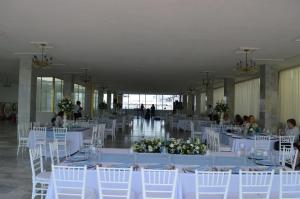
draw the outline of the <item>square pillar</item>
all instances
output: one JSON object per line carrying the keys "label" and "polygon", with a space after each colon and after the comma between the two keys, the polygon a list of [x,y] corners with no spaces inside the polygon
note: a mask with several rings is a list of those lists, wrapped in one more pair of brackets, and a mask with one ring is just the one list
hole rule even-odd
{"label": "square pillar", "polygon": [[183,113],[186,113],[187,109],[187,107],[188,99],[187,94],[183,94],[183,98],[182,102],[183,106],[183,111],[182,109]]}
{"label": "square pillar", "polygon": [[112,95],[111,91],[107,91],[107,102],[108,110],[111,110],[111,93]]}
{"label": "square pillar", "polygon": [[260,125],[265,128],[270,129],[274,127],[277,127],[279,123],[279,107],[278,84],[279,74],[278,76],[278,71],[275,67],[271,66],[262,65],[261,67],[260,65],[260,116],[259,121],[260,119]]}
{"label": "square pillar", "polygon": [[229,117],[233,119],[234,117],[234,106],[235,90],[235,82],[234,78],[225,78],[224,81],[224,95],[226,98],[226,103],[228,104],[229,110]]}
{"label": "square pillar", "polygon": [[65,74],[63,77],[64,82],[63,85],[63,93],[64,97],[67,97],[72,99],[74,98],[73,93],[74,95],[74,84],[73,75],[69,74]]}
{"label": "square pillar", "polygon": [[206,99],[207,97],[206,106],[206,110],[210,104],[213,108],[214,107],[213,100],[214,87],[213,86],[214,83],[212,79],[211,81],[209,81],[207,86],[206,89]]}
{"label": "square pillar", "polygon": [[201,114],[201,93],[202,92],[198,91],[196,93],[196,114],[199,115]]}
{"label": "square pillar", "polygon": [[87,83],[85,86],[85,107],[84,111],[86,116],[89,118],[91,118],[92,101],[93,95],[93,88],[91,83]]}
{"label": "square pillar", "polygon": [[36,121],[30,119],[35,119],[32,112],[35,109],[31,107],[34,105],[35,107],[35,104],[31,104],[36,100],[32,100],[33,96],[32,89],[32,80],[33,82],[32,75],[32,61],[31,57],[27,56],[22,56],[19,63],[19,78],[18,99],[18,123],[30,123],[30,121]]}
{"label": "square pillar", "polygon": [[194,104],[194,96],[191,92],[190,94],[189,92],[188,97],[187,112],[188,115],[193,115],[193,114],[194,106],[193,108]]}

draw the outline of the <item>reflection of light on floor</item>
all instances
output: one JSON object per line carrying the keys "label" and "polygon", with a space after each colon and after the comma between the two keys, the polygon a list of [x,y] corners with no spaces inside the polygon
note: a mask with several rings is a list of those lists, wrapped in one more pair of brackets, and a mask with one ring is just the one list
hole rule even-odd
{"label": "reflection of light on floor", "polygon": [[134,140],[138,138],[145,137],[149,137],[164,138],[165,136],[165,132],[164,123],[166,123],[162,120],[147,120],[139,118],[135,118],[132,123],[131,135],[133,139]]}

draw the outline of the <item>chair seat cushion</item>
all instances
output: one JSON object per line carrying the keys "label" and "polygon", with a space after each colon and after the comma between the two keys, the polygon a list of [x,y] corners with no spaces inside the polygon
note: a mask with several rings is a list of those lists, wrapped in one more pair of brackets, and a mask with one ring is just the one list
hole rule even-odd
{"label": "chair seat cushion", "polygon": [[48,184],[50,180],[51,174],[51,172],[43,172],[39,174],[36,176],[36,181],[41,182],[45,183],[43,184]]}

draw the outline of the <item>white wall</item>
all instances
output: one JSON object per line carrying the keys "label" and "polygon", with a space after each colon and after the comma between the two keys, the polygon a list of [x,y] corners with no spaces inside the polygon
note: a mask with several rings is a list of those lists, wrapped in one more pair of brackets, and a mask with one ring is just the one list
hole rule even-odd
{"label": "white wall", "polygon": [[11,85],[11,87],[4,87],[1,83],[0,85],[0,102],[17,102],[18,100],[18,85],[14,84]]}

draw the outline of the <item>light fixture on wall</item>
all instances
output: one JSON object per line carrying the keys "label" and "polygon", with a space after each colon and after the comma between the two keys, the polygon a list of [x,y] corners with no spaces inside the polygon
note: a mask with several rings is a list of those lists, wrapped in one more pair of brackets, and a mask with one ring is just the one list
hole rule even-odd
{"label": "light fixture on wall", "polygon": [[39,46],[41,50],[41,53],[37,55],[38,54],[34,55],[33,54],[32,63],[33,65],[39,67],[46,67],[52,64],[53,60],[53,58],[52,57],[47,55],[45,52],[46,48],[48,48],[47,43],[40,42],[42,43],[38,43]]}
{"label": "light fixture on wall", "polygon": [[256,63],[254,59],[249,58],[249,54],[255,50],[257,49],[245,48],[241,48],[241,51],[238,51],[245,54],[245,58],[244,60],[240,59],[237,63],[237,70],[242,73],[249,73],[256,72],[257,70]]}

